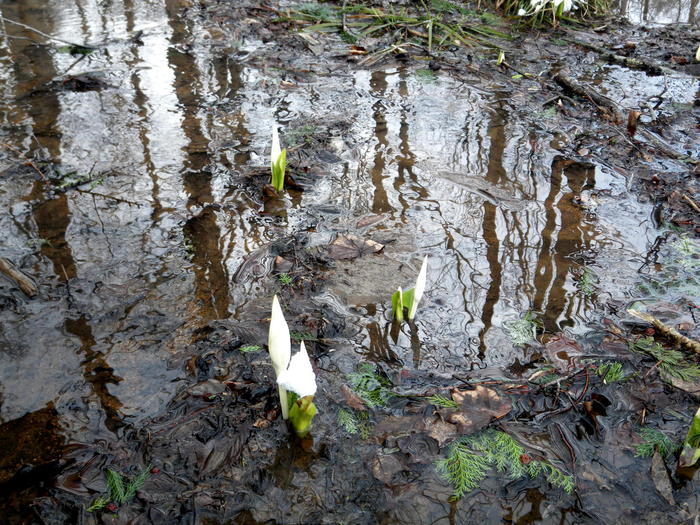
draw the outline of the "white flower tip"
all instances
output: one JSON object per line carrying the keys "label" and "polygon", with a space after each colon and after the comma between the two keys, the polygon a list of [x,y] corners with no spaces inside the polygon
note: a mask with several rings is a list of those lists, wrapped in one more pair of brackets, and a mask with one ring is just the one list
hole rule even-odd
{"label": "white flower tip", "polygon": [[273,298],[270,324],[268,340],[268,347],[273,366],[275,370],[276,375],[279,376],[281,372],[287,368],[290,360],[291,352],[290,333],[276,294]]}
{"label": "white flower tip", "polygon": [[521,8],[518,11],[517,15],[520,16],[525,16],[527,13],[525,9]]}
{"label": "white flower tip", "polygon": [[272,165],[273,163],[274,165],[281,154],[281,149],[278,131],[276,123],[273,123],[272,132],[271,158]]}
{"label": "white flower tip", "polygon": [[291,358],[288,368],[280,373],[277,379],[277,384],[289,391],[295,392],[299,397],[314,396],[317,389],[315,374],[303,342],[303,340],[300,345],[300,350]]}
{"label": "white flower tip", "polygon": [[422,298],[425,288],[427,276],[427,269],[428,257],[427,254],[424,258],[421,268],[418,275],[414,289],[413,302],[410,309],[409,314],[409,319],[413,319],[416,313],[419,302]]}

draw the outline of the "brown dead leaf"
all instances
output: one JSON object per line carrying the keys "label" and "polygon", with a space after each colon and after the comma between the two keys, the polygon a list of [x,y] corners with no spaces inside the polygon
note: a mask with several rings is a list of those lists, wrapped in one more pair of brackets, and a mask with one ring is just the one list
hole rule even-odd
{"label": "brown dead leaf", "polygon": [[676,64],[681,65],[685,65],[689,63],[689,59],[687,58],[688,57],[675,55],[670,57],[670,62]]}
{"label": "brown dead leaf", "polygon": [[548,359],[559,371],[564,372],[570,371],[578,366],[578,358],[583,355],[583,350],[579,343],[561,333],[552,337],[545,345],[545,354]]}
{"label": "brown dead leaf", "polygon": [[668,474],[663,458],[657,450],[652,458],[651,471],[651,476],[655,487],[662,497],[671,505],[675,505],[671,483]]}
{"label": "brown dead leaf", "polygon": [[633,137],[636,133],[638,121],[641,114],[641,112],[633,110],[628,113],[627,130],[629,135]]}
{"label": "brown dead leaf", "polygon": [[361,46],[353,45],[350,48],[349,54],[352,55],[366,55],[368,54],[368,50]]}
{"label": "brown dead leaf", "polygon": [[454,439],[458,434],[458,430],[456,426],[445,421],[438,417],[427,425],[427,435],[436,440],[441,448],[447,443]]}
{"label": "brown dead leaf", "polygon": [[452,391],[452,399],[461,406],[455,411],[450,409],[442,409],[438,411],[445,421],[457,426],[459,434],[471,434],[480,430],[490,424],[493,420],[501,418],[508,414],[512,408],[510,401],[502,397],[493,389],[479,385],[473,390],[464,391],[456,390]]}
{"label": "brown dead leaf", "polygon": [[293,263],[290,261],[278,255],[274,260],[274,269],[278,272],[283,272],[281,273],[289,272],[293,267]]}
{"label": "brown dead leaf", "polygon": [[329,245],[328,250],[329,256],[336,260],[345,259],[354,259],[364,255],[377,253],[383,249],[384,245],[368,239],[364,240],[354,235],[338,235],[334,241]]}
{"label": "brown dead leaf", "polygon": [[341,385],[341,392],[348,406],[356,410],[364,411],[365,407],[362,400],[351,388],[346,385]]}
{"label": "brown dead leaf", "polygon": [[684,381],[682,380],[667,374],[664,374],[663,377],[670,383],[675,387],[685,392],[695,395],[700,395],[700,379],[696,379],[693,381]]}
{"label": "brown dead leaf", "polygon": [[373,475],[377,480],[381,481],[386,485],[390,487],[397,484],[394,480],[395,476],[406,469],[404,466],[395,454],[389,455],[379,455],[373,460],[372,469]]}
{"label": "brown dead leaf", "polygon": [[356,224],[356,228],[363,228],[377,223],[382,221],[386,219],[386,216],[382,214],[376,215],[377,214],[372,214],[364,217],[358,220]]}

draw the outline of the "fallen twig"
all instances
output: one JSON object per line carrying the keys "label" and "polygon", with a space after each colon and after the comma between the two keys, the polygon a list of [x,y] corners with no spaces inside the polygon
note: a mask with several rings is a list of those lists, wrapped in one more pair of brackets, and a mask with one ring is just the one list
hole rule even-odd
{"label": "fallen twig", "polygon": [[0,141],[0,145],[15,153],[21,157],[24,162],[35,170],[39,175],[43,181],[48,183],[49,181],[48,177],[38,168],[34,162],[26,157],[21,151],[14,147],[6,143]]}
{"label": "fallen twig", "polygon": [[596,52],[600,54],[606,59],[610,61],[630,68],[643,70],[653,75],[672,74],[677,74],[677,72],[658,64],[642,59],[627,57],[616,54],[602,47],[573,38],[563,38],[563,40],[571,44],[580,46]]}
{"label": "fallen twig", "polygon": [[5,275],[17,284],[17,285],[29,298],[33,297],[38,293],[38,289],[33,280],[18,269],[8,260],[4,258],[0,258],[0,273]]}
{"label": "fallen twig", "polygon": [[574,94],[587,98],[600,108],[606,108],[612,112],[616,122],[622,122],[622,114],[617,104],[611,99],[599,93],[592,88],[585,86],[561,71],[552,74],[552,79],[558,84]]}
{"label": "fallen twig", "polygon": [[700,213],[700,207],[694,202],[692,198],[690,198],[687,194],[683,194],[683,198],[696,212]]}
{"label": "fallen twig", "polygon": [[[623,111],[617,103],[610,98],[599,93],[593,88],[584,85],[562,71],[551,72],[551,77],[554,81],[565,89],[573,93],[588,99],[600,108],[605,108],[612,112],[615,123],[619,123],[623,122]],[[670,147],[648,130],[639,128],[636,132],[649,142],[651,146],[656,148],[665,154],[674,159],[695,164],[698,162],[687,155],[679,152]]]}
{"label": "fallen twig", "polygon": [[689,338],[681,334],[673,328],[667,325],[652,315],[633,309],[629,309],[628,313],[651,324],[656,329],[664,336],[674,340],[680,344],[680,345],[692,350],[696,353],[700,354],[700,343]]}

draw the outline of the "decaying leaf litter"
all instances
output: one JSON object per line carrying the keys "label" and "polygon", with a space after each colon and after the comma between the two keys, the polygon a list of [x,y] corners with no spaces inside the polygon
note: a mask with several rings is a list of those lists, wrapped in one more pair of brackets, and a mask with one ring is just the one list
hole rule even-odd
{"label": "decaying leaf litter", "polygon": [[[314,7],[183,2],[160,9],[126,9],[116,38],[95,30],[79,44],[98,44],[87,54],[4,38],[3,63],[14,65],[3,99],[2,157],[8,240],[3,256],[12,271],[3,282],[3,430],[6,515],[45,522],[206,520],[245,523],[456,523],[478,520],[683,522],[698,515],[692,470],[676,471],[676,458],[697,407],[697,242],[695,70],[692,28],[637,28],[602,19],[599,32],[561,22],[556,30],[513,32],[510,19],[469,9],[427,14],[423,7],[374,5],[383,15],[337,16],[331,3],[329,26],[319,29]],[[318,372],[318,412],[311,438],[297,441],[280,419],[273,371],[264,348],[270,297],[277,292],[296,338],[305,340]],[[429,284],[414,323],[391,323],[391,293],[413,281],[425,254],[430,255]],[[264,191],[270,175],[265,165],[271,121],[279,122],[294,185],[282,194]],[[458,14],[469,22],[447,40],[428,30],[427,18],[448,22]],[[132,499],[112,496],[107,472],[129,481],[145,479]],[[103,110],[104,121],[80,128],[81,106]],[[65,31],[35,13],[28,18],[47,35]],[[478,482],[450,487],[450,469]],[[111,508],[86,510],[105,496],[123,503]],[[3,17],[27,21],[27,13],[3,6]],[[46,398],[27,389],[43,383]],[[495,442],[511,456],[489,451]]]}

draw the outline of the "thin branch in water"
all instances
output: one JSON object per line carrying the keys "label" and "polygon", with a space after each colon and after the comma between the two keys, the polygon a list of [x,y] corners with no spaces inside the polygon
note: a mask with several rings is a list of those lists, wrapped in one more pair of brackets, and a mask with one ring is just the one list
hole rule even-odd
{"label": "thin branch in water", "polygon": [[67,44],[72,46],[85,48],[90,49],[97,49],[97,47],[86,44],[79,44],[56,37],[43,32],[33,27],[10,19],[0,16],[0,19],[5,22],[27,29],[44,37],[50,40]]}

